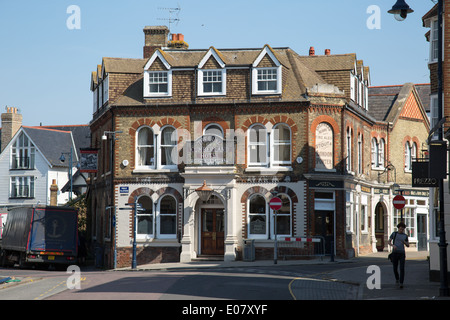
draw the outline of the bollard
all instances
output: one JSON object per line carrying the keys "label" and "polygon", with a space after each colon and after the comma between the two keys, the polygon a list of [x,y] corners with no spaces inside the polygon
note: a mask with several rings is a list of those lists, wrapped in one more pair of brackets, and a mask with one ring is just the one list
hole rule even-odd
{"label": "bollard", "polygon": [[330,251],[331,253],[330,258],[330,262],[334,262],[334,241],[331,241],[330,245],[331,245]]}

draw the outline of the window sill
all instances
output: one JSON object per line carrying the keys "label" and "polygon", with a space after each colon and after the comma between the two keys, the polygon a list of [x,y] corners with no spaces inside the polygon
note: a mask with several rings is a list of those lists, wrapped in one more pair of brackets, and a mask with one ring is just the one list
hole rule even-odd
{"label": "window sill", "polygon": [[177,172],[179,171],[178,168],[168,169],[150,169],[142,168],[138,168],[134,170],[133,169],[132,173],[162,173]]}
{"label": "window sill", "polygon": [[273,166],[275,167],[249,167],[245,169],[245,172],[258,172],[270,174],[270,173],[285,172],[293,171],[292,167],[277,167]]}

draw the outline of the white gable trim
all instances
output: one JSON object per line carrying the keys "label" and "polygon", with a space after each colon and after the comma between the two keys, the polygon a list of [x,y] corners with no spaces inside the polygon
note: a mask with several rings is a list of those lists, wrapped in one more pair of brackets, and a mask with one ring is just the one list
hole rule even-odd
{"label": "white gable trim", "polygon": [[253,63],[252,67],[257,67],[266,54],[270,55],[269,56],[276,65],[278,67],[282,66],[281,65],[281,64],[277,58],[275,56],[272,51],[272,50],[269,49],[268,45],[265,45],[263,49],[256,59]]}
{"label": "white gable trim", "polygon": [[[9,143],[7,145],[4,150],[11,147],[15,142],[22,131],[33,144],[35,148],[35,150],[37,150],[42,157],[50,168],[52,168],[52,165],[44,155],[40,149],[38,148],[36,144],[30,137],[23,128],[22,126],[16,133]],[[0,160],[2,159],[4,154],[9,154],[11,153],[2,152],[1,155]],[[8,162],[10,166],[10,159],[8,159]]]}
{"label": "white gable trim", "polygon": [[150,58],[144,67],[144,71],[148,71],[149,69],[156,59],[157,58],[159,58],[162,62],[168,71],[169,70],[171,69],[171,66],[164,57],[160,50],[158,48]]}
{"label": "white gable trim", "polygon": [[212,55],[216,61],[217,61],[221,68],[225,68],[225,64],[224,62],[217,53],[215,49],[212,46],[204,56],[200,62],[198,66],[198,68],[202,68],[209,59]]}

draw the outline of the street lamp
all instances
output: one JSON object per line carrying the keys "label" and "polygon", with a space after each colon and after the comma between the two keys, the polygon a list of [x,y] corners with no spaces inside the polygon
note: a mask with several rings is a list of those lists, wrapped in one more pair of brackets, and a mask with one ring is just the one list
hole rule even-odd
{"label": "street lamp", "polygon": [[60,157],[59,159],[61,163],[63,163],[65,162],[65,158],[64,154],[70,155],[69,156],[69,174],[70,188],[69,199],[70,203],[72,201],[73,183],[73,172],[72,174],[73,166],[73,149],[71,146],[70,151],[71,152],[65,152],[67,153],[62,152]]}
{"label": "street lamp", "polygon": [[203,185],[195,190],[199,197],[201,201],[206,202],[212,194],[213,190],[206,185],[206,180],[204,180]]}
{"label": "street lamp", "polygon": [[393,14],[396,20],[401,21],[405,20],[407,16],[407,14],[414,12],[404,0],[398,0],[394,5],[391,10],[388,11],[388,13]]}
{"label": "street lamp", "polygon": [[[450,296],[449,292],[447,276],[447,248],[444,215],[444,202],[443,179],[438,177],[439,185],[439,212],[440,216],[439,225],[439,229],[440,277],[440,296]],[[444,1],[440,0],[438,2],[438,116],[437,123],[441,122],[443,118],[443,62],[442,64],[443,56],[443,33],[442,29],[443,21],[443,9]],[[405,19],[408,13],[414,12],[409,7],[404,0],[398,0],[396,3],[388,13],[394,14],[397,20],[400,15],[400,21]],[[443,144],[448,145],[443,141],[444,137],[442,124],[438,130],[438,140]],[[444,159],[446,164],[447,159]]]}

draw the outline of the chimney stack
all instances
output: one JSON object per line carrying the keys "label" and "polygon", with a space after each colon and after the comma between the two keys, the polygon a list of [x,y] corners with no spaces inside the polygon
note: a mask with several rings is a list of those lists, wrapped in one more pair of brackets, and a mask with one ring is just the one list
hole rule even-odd
{"label": "chimney stack", "polygon": [[13,107],[6,107],[6,113],[1,114],[1,124],[2,128],[1,133],[1,152],[2,152],[22,125],[23,116],[19,113],[18,114],[18,109]]}
{"label": "chimney stack", "polygon": [[314,56],[315,55],[315,51],[314,47],[310,47],[309,52],[309,56]]}
{"label": "chimney stack", "polygon": [[184,49],[188,49],[189,45],[184,41],[184,35],[180,33],[175,33],[171,34],[171,41],[168,42],[168,46],[169,48]]}
{"label": "chimney stack", "polygon": [[145,37],[145,45],[143,49],[143,53],[144,59],[150,58],[154,51],[159,48],[167,47],[168,43],[168,39],[169,29],[165,26],[146,26],[143,30]]}
{"label": "chimney stack", "polygon": [[331,54],[331,50],[329,49],[325,49],[325,55],[330,56]]}
{"label": "chimney stack", "polygon": [[57,197],[58,187],[56,183],[56,179],[53,179],[50,188],[50,206],[57,206]]}

